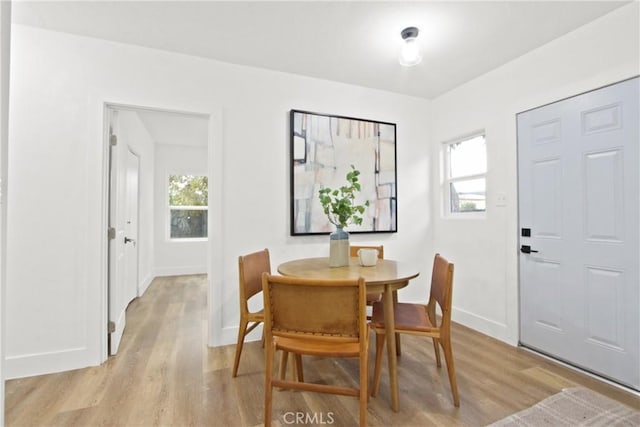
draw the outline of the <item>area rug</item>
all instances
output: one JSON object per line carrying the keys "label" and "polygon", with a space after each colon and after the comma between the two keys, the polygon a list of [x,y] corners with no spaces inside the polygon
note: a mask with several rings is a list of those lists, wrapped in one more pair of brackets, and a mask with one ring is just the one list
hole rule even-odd
{"label": "area rug", "polygon": [[640,415],[639,408],[632,408],[585,388],[565,388],[560,392],[541,401],[528,409],[518,412],[490,425],[490,427],[498,427],[527,426],[535,427],[542,426],[624,426],[635,427],[640,426]]}

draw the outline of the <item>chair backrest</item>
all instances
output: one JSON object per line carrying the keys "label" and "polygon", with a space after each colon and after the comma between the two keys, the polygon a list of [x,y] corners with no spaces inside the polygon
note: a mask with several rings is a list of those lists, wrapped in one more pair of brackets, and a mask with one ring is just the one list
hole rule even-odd
{"label": "chair backrest", "polygon": [[437,253],[434,258],[432,275],[429,301],[428,305],[435,309],[434,303],[437,303],[440,307],[442,314],[441,327],[448,327],[451,319],[452,295],[452,286],[453,280],[454,264],[449,261]]}
{"label": "chair backrest", "polygon": [[340,280],[310,279],[264,274],[262,275],[265,313],[265,330],[267,336],[300,337],[311,340],[316,339],[355,342],[366,342],[368,331],[366,320],[366,287],[364,279]]}
{"label": "chair backrest", "polygon": [[358,255],[358,250],[361,249],[377,249],[378,251],[378,259],[384,259],[384,249],[383,245],[375,246],[362,246],[352,245],[354,246],[350,246],[350,257],[357,257]]}
{"label": "chair backrest", "polygon": [[268,248],[264,250],[241,256],[240,255],[238,260],[239,268],[239,290],[241,311],[248,312],[247,301],[253,296],[262,291],[262,272],[271,273],[270,258]]}

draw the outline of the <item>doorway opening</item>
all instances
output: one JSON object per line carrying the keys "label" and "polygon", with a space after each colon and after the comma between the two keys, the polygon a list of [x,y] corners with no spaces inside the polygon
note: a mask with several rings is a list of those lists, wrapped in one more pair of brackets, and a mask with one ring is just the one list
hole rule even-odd
{"label": "doorway opening", "polygon": [[[104,356],[116,354],[126,326],[126,309],[130,302],[144,293],[155,277],[210,273],[211,246],[209,239],[201,234],[196,238],[171,239],[172,214],[169,190],[171,176],[195,176],[209,178],[210,115],[205,114],[174,111],[127,105],[105,104],[105,127],[108,158],[108,192],[106,212],[108,225],[107,262],[107,286],[104,304],[106,314]],[[200,226],[207,224],[210,210],[204,210],[206,217],[202,218],[203,206],[198,206]],[[179,211],[178,219],[183,228],[189,226],[190,217]]]}

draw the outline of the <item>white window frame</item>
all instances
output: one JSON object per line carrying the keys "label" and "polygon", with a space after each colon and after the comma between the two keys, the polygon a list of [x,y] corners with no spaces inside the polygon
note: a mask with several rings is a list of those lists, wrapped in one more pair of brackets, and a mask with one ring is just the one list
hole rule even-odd
{"label": "white window frame", "polygon": [[[450,147],[455,144],[467,141],[479,137],[483,137],[485,144],[485,151],[487,140],[485,130],[479,130],[442,143],[443,145],[442,153],[443,163],[442,178],[443,185],[442,190],[443,210],[443,216],[451,218],[485,218],[488,205],[487,190],[487,181],[488,159],[484,174],[480,173],[460,176],[453,178],[451,176],[451,168]],[[485,206],[484,210],[455,212],[451,211],[451,184],[458,182],[468,181],[475,179],[485,179]]]}
{"label": "white window frame", "polygon": [[192,206],[170,205],[169,188],[169,184],[168,186],[170,176],[182,175],[207,176],[203,174],[185,173],[170,173],[165,180],[166,186],[165,190],[166,204],[167,205],[166,218],[167,223],[166,230],[167,240],[171,242],[198,242],[202,241],[204,242],[208,241],[208,230],[207,233],[207,237],[179,237],[177,238],[171,237],[171,210],[199,210],[208,211],[209,206]]}

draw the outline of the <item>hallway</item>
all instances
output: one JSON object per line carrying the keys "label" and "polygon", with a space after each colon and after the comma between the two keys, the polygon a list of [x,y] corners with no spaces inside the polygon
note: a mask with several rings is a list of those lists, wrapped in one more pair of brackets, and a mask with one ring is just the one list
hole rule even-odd
{"label": "hallway", "polygon": [[[205,382],[212,377],[203,375],[203,371],[216,370],[215,361],[220,359],[219,352],[233,351],[233,348],[206,349],[206,275],[156,277],[143,297],[135,299],[127,309],[127,325],[118,354],[101,366],[61,373],[8,381],[6,388],[6,425],[76,425],[80,426],[99,425],[208,425],[221,411],[216,403],[223,403]],[[193,404],[209,400],[214,404]]]}

